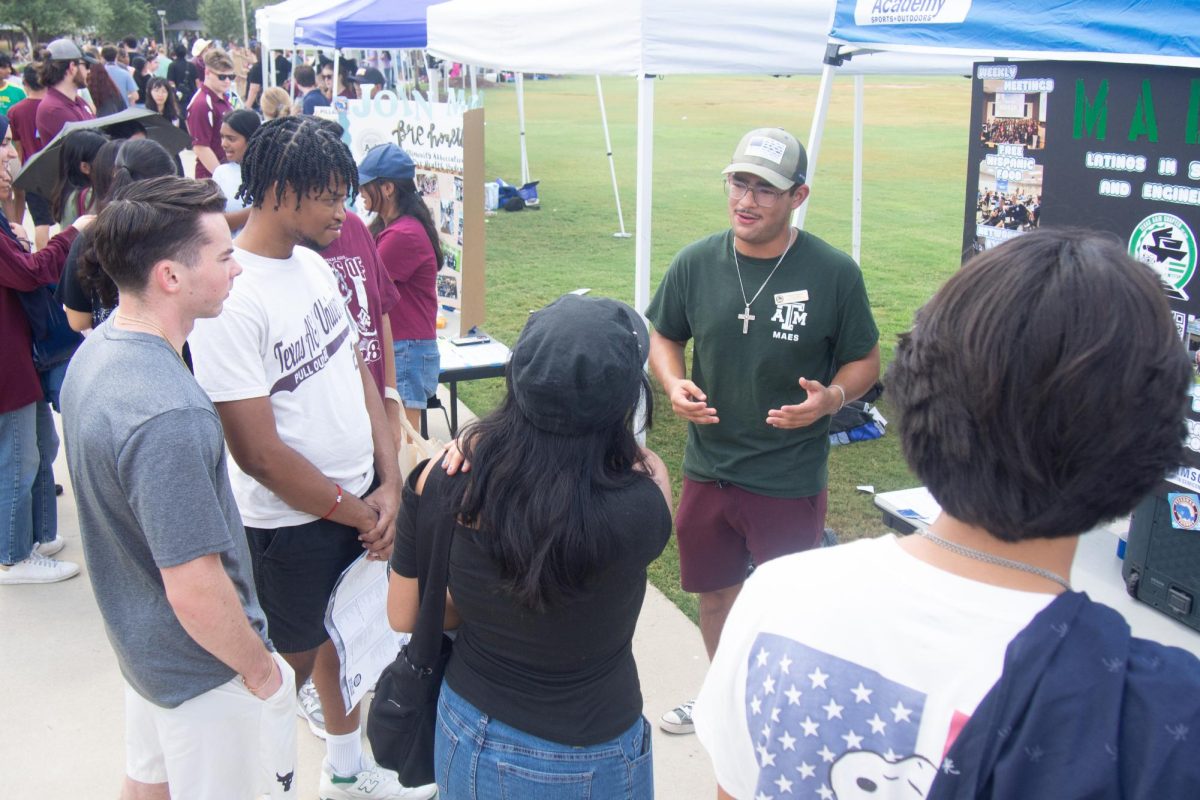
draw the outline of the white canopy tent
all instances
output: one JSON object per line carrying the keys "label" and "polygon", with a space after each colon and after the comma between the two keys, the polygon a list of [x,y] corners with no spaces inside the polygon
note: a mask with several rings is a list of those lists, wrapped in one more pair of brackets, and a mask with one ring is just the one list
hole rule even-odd
{"label": "white canopy tent", "polygon": [[[437,57],[499,69],[562,74],[626,75],[638,79],[638,104],[635,279],[634,306],[643,310],[650,300],[650,257],[653,112],[653,81],[656,76],[676,74],[795,74],[820,72],[824,57],[834,0],[766,0],[737,8],[716,0],[518,0],[500,4],[485,0],[455,0],[430,7],[428,14],[428,50]],[[966,74],[964,59],[906,54],[890,54],[848,64],[846,72],[947,72]],[[810,176],[814,171],[814,153],[810,151]]]}
{"label": "white canopy tent", "polygon": [[258,9],[255,13],[255,23],[265,62],[264,80],[268,86],[276,85],[276,77],[274,73],[274,59],[269,56],[273,50],[295,49],[295,25],[297,20],[330,8],[338,4],[339,0],[286,0],[283,2]]}

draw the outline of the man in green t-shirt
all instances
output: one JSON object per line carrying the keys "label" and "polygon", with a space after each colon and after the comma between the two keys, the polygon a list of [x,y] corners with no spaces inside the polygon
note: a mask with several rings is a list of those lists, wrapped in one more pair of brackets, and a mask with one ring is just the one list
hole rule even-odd
{"label": "man in green t-shirt", "polygon": [[[651,338],[650,365],[672,403],[672,411],[689,422],[684,461],[684,484],[676,519],[682,588],[700,594],[700,627],[710,658],[750,565],[819,545],[825,523],[829,417],[871,388],[879,376],[878,336],[860,270],[850,257],[790,223],[791,215],[808,197],[806,152],[797,140],[783,129],[758,129],[744,135],[725,171],[731,229],[688,245],[676,256],[646,312],[655,329]],[[690,701],[663,715],[661,727],[671,733],[692,733]],[[684,348],[693,340],[691,380],[685,369]]]}

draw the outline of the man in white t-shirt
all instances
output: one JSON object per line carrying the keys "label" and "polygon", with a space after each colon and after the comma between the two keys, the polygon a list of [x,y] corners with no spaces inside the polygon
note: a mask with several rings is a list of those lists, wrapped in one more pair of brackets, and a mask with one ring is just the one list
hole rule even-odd
{"label": "man in white t-shirt", "polygon": [[[1197,759],[1173,733],[1200,725],[1200,663],[1183,653],[1131,638],[1117,615],[1070,591],[1068,581],[1078,536],[1102,521],[1128,513],[1182,457],[1183,401],[1192,374],[1156,277],[1117,243],[1094,234],[1060,229],[1030,233],[974,258],[917,315],[913,330],[901,337],[887,381],[908,462],[944,510],[927,532],[901,540],[891,536],[783,557],[761,566],[746,584],[728,619],[695,710],[696,733],[712,758],[722,797],[873,798],[975,796],[973,789],[947,787],[968,773],[975,785],[1026,785],[1041,789],[996,791],[994,797],[1105,796],[1065,785],[1116,768],[1110,791],[1131,796],[1178,796],[1170,787]],[[1099,621],[1100,632],[1126,644],[1106,650],[1082,623]],[[1133,684],[1162,664],[1154,692],[1139,691]],[[1045,723],[1058,706],[1071,722],[1055,729]],[[1118,670],[1129,673],[1114,691],[1098,688]],[[1147,795],[1121,782],[1131,775],[1156,790]],[[1163,711],[1163,694],[1190,699]],[[1027,667],[1040,653],[1050,654],[1039,671]],[[1067,683],[1074,696],[1043,690]],[[1014,638],[1036,645],[1008,648]]]}
{"label": "man in white t-shirt", "polygon": [[370,559],[385,560],[390,554],[400,489],[398,461],[380,396],[357,351],[357,335],[332,271],[316,251],[339,237],[347,196],[357,190],[357,168],[336,127],[311,118],[288,117],[262,125],[250,142],[242,161],[242,178],[251,207],[249,219],[235,242],[236,257],[244,270],[219,317],[197,326],[191,340],[197,378],[219,411],[232,458],[231,481],[250,544],[256,584],[273,642],[295,670],[298,686],[311,675],[321,702],[328,737],[319,795],[325,800],[430,797],[437,788],[403,789],[393,773],[379,768],[363,753],[358,708],[346,710],[339,686],[339,660],[324,625],[325,608],[341,572],[365,551]]}

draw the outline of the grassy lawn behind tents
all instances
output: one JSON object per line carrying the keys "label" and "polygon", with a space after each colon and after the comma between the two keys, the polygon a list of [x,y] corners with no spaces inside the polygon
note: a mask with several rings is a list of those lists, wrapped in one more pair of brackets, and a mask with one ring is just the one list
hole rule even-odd
{"label": "grassy lawn behind tents", "polygon": [[[526,81],[526,137],[532,178],[540,181],[541,210],[498,214],[487,221],[487,332],[511,345],[530,311],[577,287],[632,303],[634,240],[612,238],[618,227],[594,77]],[[959,265],[970,89],[967,79],[947,77],[867,77],[865,93],[862,266],[879,328],[885,367],[890,361],[896,335],[909,326],[913,313]],[[815,102],[817,78],[720,78],[688,76],[656,81],[651,286],[655,289],[675,252],[687,243],[728,225],[720,173],[740,135],[754,126],[782,126],[806,141]],[[878,535],[884,530],[869,496],[854,489],[864,483],[885,491],[916,485],[899,452],[895,435],[833,450],[828,523],[843,540]],[[836,81],[805,228],[850,252],[853,80],[843,77]],[[626,228],[633,233],[635,209],[636,82],[631,78],[605,78],[603,85]],[[486,90],[486,178],[520,183],[519,144],[514,91],[504,85]],[[649,445],[664,457],[678,489],[685,431],[659,392]],[[674,540],[651,570],[651,580],[695,619],[695,597],[680,591]],[[463,400],[479,415],[495,407],[503,393],[503,380],[463,384]]]}

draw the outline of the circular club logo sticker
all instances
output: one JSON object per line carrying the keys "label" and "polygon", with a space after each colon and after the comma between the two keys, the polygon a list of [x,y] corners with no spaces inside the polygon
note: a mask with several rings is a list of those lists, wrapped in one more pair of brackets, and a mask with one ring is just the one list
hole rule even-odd
{"label": "circular club logo sticker", "polygon": [[1188,225],[1179,217],[1169,213],[1155,213],[1143,219],[1135,228],[1130,238],[1128,247],[1130,255],[1152,267],[1159,275],[1170,294],[1189,299],[1185,288],[1196,271],[1197,255],[1196,240]]}
{"label": "circular club logo sticker", "polygon": [[1194,494],[1176,493],[1170,493],[1169,498],[1173,528],[1185,530],[1195,530],[1200,523],[1200,497]]}

